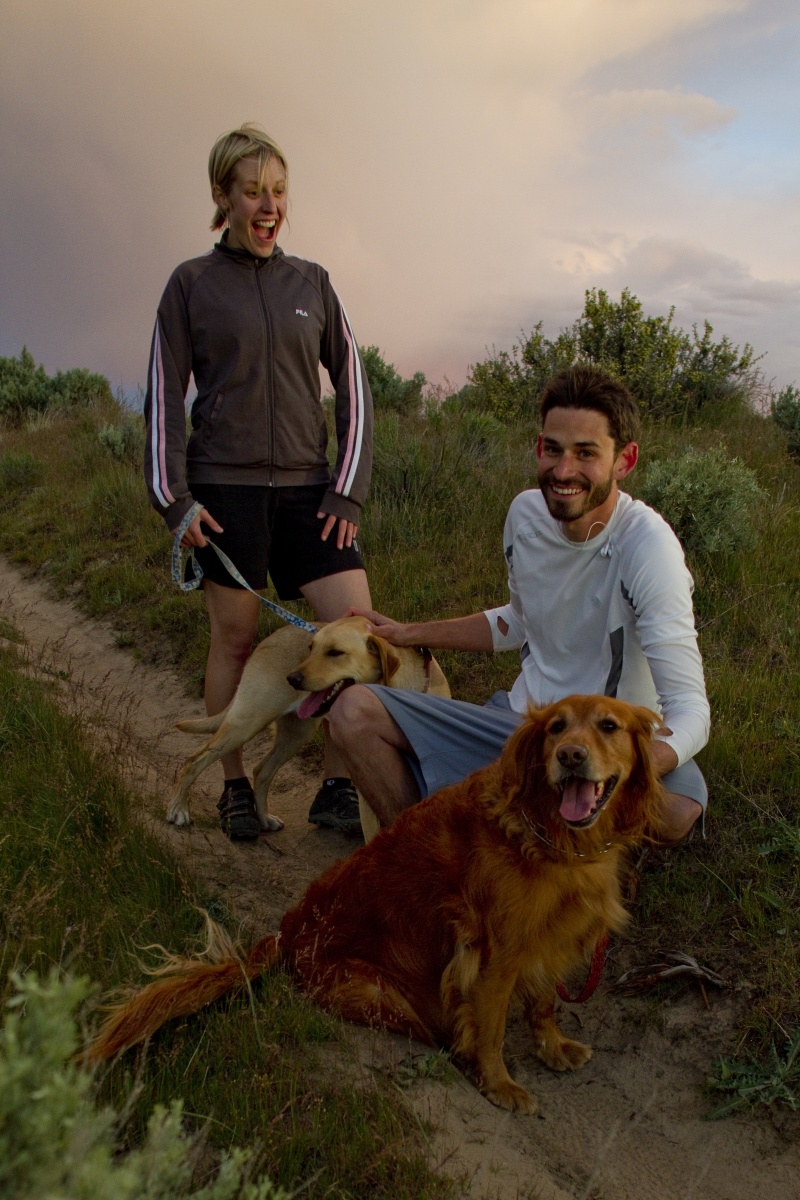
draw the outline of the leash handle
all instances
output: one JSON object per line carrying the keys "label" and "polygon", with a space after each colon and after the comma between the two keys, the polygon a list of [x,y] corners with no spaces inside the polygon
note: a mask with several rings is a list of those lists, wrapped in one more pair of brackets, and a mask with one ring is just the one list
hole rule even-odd
{"label": "leash handle", "polygon": [[[196,501],[184,516],[175,532],[172,549],[171,562],[172,580],[184,593],[200,588],[204,573],[202,568],[195,556],[195,547],[182,547],[181,541],[191,523],[204,507]],[[302,618],[256,592],[247,582],[230,559],[210,538],[206,536],[206,541],[213,549],[234,580],[256,597],[259,602],[286,622],[311,633],[315,633],[318,627],[306,621]],[[187,580],[186,573],[187,562],[191,564],[191,577]]]}

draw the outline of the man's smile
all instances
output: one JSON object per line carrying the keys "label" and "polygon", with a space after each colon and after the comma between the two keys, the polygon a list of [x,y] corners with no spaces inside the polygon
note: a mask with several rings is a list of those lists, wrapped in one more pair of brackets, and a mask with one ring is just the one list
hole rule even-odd
{"label": "man's smile", "polygon": [[566,497],[578,495],[585,490],[587,490],[586,485],[574,483],[558,483],[552,480],[547,480],[546,484],[555,494]]}

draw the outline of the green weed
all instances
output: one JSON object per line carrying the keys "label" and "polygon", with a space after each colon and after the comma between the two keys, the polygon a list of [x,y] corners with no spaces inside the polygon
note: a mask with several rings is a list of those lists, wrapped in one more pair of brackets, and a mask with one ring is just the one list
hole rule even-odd
{"label": "green weed", "polygon": [[407,1088],[421,1081],[433,1081],[446,1084],[452,1083],[459,1078],[459,1074],[453,1064],[448,1051],[441,1051],[406,1055],[393,1069],[391,1073],[393,1079],[400,1087]]}
{"label": "green weed", "polygon": [[144,459],[145,436],[145,426],[143,417],[139,414],[122,412],[118,423],[102,425],[98,432],[99,440],[112,458],[125,463],[134,468],[138,468]]}
{"label": "green weed", "polygon": [[710,1083],[712,1090],[725,1092],[729,1098],[709,1115],[709,1119],[716,1119],[758,1104],[784,1104],[792,1110],[800,1109],[800,1027],[786,1044],[784,1057],[781,1057],[773,1044],[766,1062],[720,1060],[714,1063],[714,1074]]}
{"label": "green weed", "polygon": [[35,486],[42,480],[44,473],[43,464],[31,454],[26,452],[15,453],[11,452],[0,457],[0,487],[9,491],[28,489]]}

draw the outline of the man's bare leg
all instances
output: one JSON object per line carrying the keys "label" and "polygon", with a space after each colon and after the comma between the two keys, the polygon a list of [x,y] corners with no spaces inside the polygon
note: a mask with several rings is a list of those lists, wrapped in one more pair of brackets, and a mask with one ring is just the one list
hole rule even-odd
{"label": "man's bare leg", "polygon": [[660,845],[667,846],[676,845],[684,840],[702,814],[702,806],[691,798],[677,793],[665,792],[665,805],[655,831]]}
{"label": "man's bare leg", "polygon": [[419,789],[405,755],[411,752],[411,747],[405,736],[375,694],[366,687],[352,686],[343,692],[333,706],[328,717],[332,741],[359,791],[374,812],[382,828],[386,828],[406,808],[420,800]]}

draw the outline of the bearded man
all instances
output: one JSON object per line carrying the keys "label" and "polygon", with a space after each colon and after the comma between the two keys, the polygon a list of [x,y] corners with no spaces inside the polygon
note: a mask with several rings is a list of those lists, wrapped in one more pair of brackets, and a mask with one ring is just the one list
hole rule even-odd
{"label": "bearded man", "polygon": [[665,845],[682,840],[705,810],[708,790],[693,757],[708,740],[709,712],[692,606],[693,583],[677,536],[657,513],[618,488],[638,462],[638,405],[624,384],[595,368],[580,364],[554,375],[540,396],[541,430],[537,440],[538,488],[523,491],[511,504],[503,534],[510,600],[504,606],[455,619],[403,624],[371,610],[366,613],[376,633],[394,645],[491,652],[519,649],[521,670],[510,692],[498,692],[483,706],[372,685],[353,686],[343,692],[330,712],[330,732],[358,787],[384,828],[407,806],[493,761],[530,706],[545,706],[573,693],[609,695],[659,712],[665,728],[652,740],[652,759],[667,796],[658,836]]}

